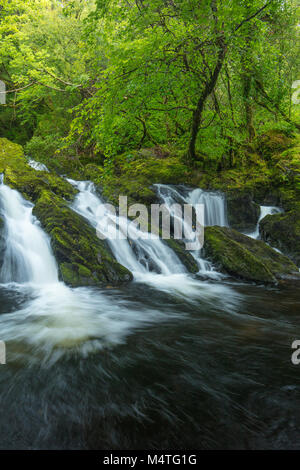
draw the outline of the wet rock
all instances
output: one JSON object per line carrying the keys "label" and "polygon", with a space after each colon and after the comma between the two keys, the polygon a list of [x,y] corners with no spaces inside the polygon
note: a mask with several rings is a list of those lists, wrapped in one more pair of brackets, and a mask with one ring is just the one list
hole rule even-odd
{"label": "wet rock", "polygon": [[292,259],[300,267],[300,203],[298,203],[299,208],[295,203],[294,209],[286,213],[280,214],[270,215],[264,218],[260,223],[260,233],[263,240],[270,243],[273,246],[279,249]]}
{"label": "wet rock", "polygon": [[[132,277],[131,273],[114,259],[106,243],[98,238],[94,229],[89,225],[87,221],[69,208],[69,203],[74,197],[77,191],[74,187],[62,178],[54,174],[41,171],[37,172],[28,165],[20,146],[12,143],[5,139],[0,139],[0,172],[4,174],[4,183],[17,190],[27,199],[35,204],[33,212],[39,220],[43,228],[50,235],[52,248],[58,264],[61,279],[67,284],[74,287],[87,285],[102,286],[109,284],[117,284],[130,281]],[[0,259],[1,255],[1,225],[0,227]]]}
{"label": "wet rock", "polygon": [[250,232],[255,230],[259,217],[260,213],[260,209],[259,205],[254,202],[250,193],[236,192],[228,192],[226,196],[227,202],[227,214],[229,226],[237,230],[241,231]]}
{"label": "wet rock", "polygon": [[276,283],[281,279],[290,278],[299,279],[299,274],[297,266],[288,258],[277,252],[260,240],[255,240],[240,233],[235,230],[217,226],[205,228],[205,236],[204,251],[206,256],[222,271],[236,277],[251,281],[267,283]]}
{"label": "wet rock", "polygon": [[199,270],[199,268],[195,259],[192,255],[190,251],[186,250],[184,242],[180,240],[168,239],[170,240],[164,240],[169,246],[176,254],[182,263],[186,268],[189,272],[196,274]]}
{"label": "wet rock", "polygon": [[79,215],[70,209],[65,201],[48,191],[43,191],[36,203],[33,211],[41,223],[46,232],[50,235],[51,239],[52,248],[60,269],[61,277],[67,284],[72,286],[89,285],[102,286],[108,283],[118,284],[124,282],[129,282],[132,278],[132,274],[115,260],[104,242],[97,237],[94,229]]}

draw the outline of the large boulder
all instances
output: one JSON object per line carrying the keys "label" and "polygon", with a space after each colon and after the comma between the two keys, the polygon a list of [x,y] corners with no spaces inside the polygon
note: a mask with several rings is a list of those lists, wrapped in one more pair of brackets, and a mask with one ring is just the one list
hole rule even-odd
{"label": "large boulder", "polygon": [[221,271],[246,280],[267,283],[277,283],[278,279],[298,278],[299,273],[297,267],[291,260],[277,252],[267,245],[262,241],[252,239],[232,229],[214,226],[205,228],[205,237],[204,250],[205,254]]}
{"label": "large boulder", "polygon": [[252,198],[251,194],[234,191],[227,193],[226,197],[227,203],[227,214],[229,226],[235,229],[240,231],[249,232],[254,231],[258,222],[259,217],[260,213],[260,209],[259,205],[254,202]]}
{"label": "large boulder", "polygon": [[298,206],[286,213],[266,216],[260,223],[260,233],[263,240],[278,248],[286,254],[299,266],[300,264],[300,202]]}
{"label": "large boulder", "polygon": [[[27,199],[35,204],[33,212],[39,220],[43,228],[50,235],[52,248],[58,264],[61,279],[69,285],[74,287],[88,285],[98,286],[113,285],[132,280],[132,274],[114,259],[106,243],[98,238],[94,229],[89,225],[87,221],[69,208],[70,202],[78,191],[72,185],[57,175],[41,171],[37,172],[28,165],[25,158],[21,147],[10,142],[6,139],[0,139],[0,172],[4,174],[4,183],[17,190]],[[1,225],[0,227],[0,257],[1,255]]]}

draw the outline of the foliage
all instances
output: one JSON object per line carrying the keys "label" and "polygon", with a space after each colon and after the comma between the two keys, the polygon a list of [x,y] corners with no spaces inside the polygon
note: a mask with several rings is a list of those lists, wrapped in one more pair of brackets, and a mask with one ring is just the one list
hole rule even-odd
{"label": "foliage", "polygon": [[26,145],[26,153],[43,162],[54,160],[56,169],[79,168],[88,163],[104,166],[104,175],[118,162],[118,156],[149,148],[171,149],[186,164],[198,170],[215,171],[245,167],[245,146],[254,144],[257,136],[274,128],[291,134],[299,125],[299,105],[292,103],[292,83],[299,78],[299,30],[296,4],[294,0],[234,0],[230,2],[215,0],[93,0],[60,1],[56,0],[3,0],[0,12],[0,79],[5,82],[9,92],[6,106],[0,106],[1,135]]}

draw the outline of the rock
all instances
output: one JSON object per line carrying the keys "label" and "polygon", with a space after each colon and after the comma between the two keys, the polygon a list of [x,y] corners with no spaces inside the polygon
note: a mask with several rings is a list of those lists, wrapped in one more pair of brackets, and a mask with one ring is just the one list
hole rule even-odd
{"label": "rock", "polygon": [[4,256],[6,244],[5,229],[4,222],[2,218],[0,218],[0,266],[2,266],[4,260]]}
{"label": "rock", "polygon": [[62,178],[56,175],[45,172],[37,171],[33,169],[25,167],[23,168],[14,168],[7,166],[5,170],[5,175],[4,182],[6,184],[22,193],[25,197],[33,202],[36,201],[43,190],[50,190],[55,194],[67,200],[71,200],[77,192],[75,188]]}
{"label": "rock", "polygon": [[228,192],[226,196],[227,204],[227,212],[228,222],[231,227],[237,230],[241,231],[250,232],[255,230],[259,217],[260,213],[260,209],[259,205],[253,202],[251,195],[249,193],[235,192]]}
{"label": "rock", "polygon": [[185,245],[181,240],[169,239],[168,240],[164,240],[169,246],[176,254],[182,263],[187,269],[190,272],[196,274],[199,270],[199,268],[196,261],[192,255],[190,251],[186,250]]}
{"label": "rock", "polygon": [[300,204],[298,202],[299,208],[295,208],[289,212],[266,216],[260,223],[260,232],[262,239],[284,252],[288,256],[300,267]]}
{"label": "rock", "polygon": [[[132,280],[132,274],[114,259],[106,243],[98,238],[95,231],[86,220],[70,209],[68,205],[78,191],[62,178],[54,174],[41,171],[37,172],[27,164],[21,147],[10,142],[6,139],[0,139],[0,172],[4,172],[4,183],[17,190],[27,199],[35,204],[33,212],[39,220],[43,228],[50,235],[52,248],[58,264],[61,279],[72,287],[90,285],[95,286],[114,285]],[[0,257],[1,255],[1,227],[0,229]]]}
{"label": "rock", "polygon": [[256,147],[259,153],[267,160],[271,160],[276,155],[281,153],[292,145],[293,141],[292,140],[292,136],[287,135],[283,132],[280,132],[276,130],[271,130],[258,137],[256,143]]}
{"label": "rock", "polygon": [[70,184],[62,178],[57,175],[41,171],[38,172],[29,166],[24,156],[22,147],[16,144],[12,143],[6,139],[0,137],[0,173],[4,173],[4,183],[17,190],[27,199],[33,202],[37,200],[42,190],[47,189],[67,200],[71,200],[78,191]]}
{"label": "rock", "polygon": [[113,283],[114,285],[132,280],[132,274],[115,260],[109,251],[105,243],[98,238],[94,230],[82,217],[71,210],[63,199],[49,191],[44,190],[41,194],[35,205],[33,213],[36,215],[46,232],[50,235],[52,248],[60,269],[61,277],[67,284],[72,286],[89,285],[101,286]]}
{"label": "rock", "polygon": [[206,256],[222,271],[242,279],[259,282],[270,283],[277,283],[277,280],[291,277],[298,278],[299,274],[297,266],[290,260],[286,257],[280,254],[264,243],[263,241],[255,240],[240,233],[235,230],[217,226],[205,228],[205,236],[204,251]]}
{"label": "rock", "polygon": [[151,186],[156,183],[167,184],[185,184],[188,178],[191,174],[191,170],[183,163],[181,158],[177,155],[172,155],[162,149],[156,147],[152,149],[142,149],[129,151],[115,157],[108,171],[104,171],[95,165],[87,165],[85,168],[86,179],[90,179],[97,185],[101,186],[102,192],[102,196],[108,201],[117,206],[119,202],[119,195],[128,196],[128,204],[142,203],[148,206],[158,200],[156,192]]}

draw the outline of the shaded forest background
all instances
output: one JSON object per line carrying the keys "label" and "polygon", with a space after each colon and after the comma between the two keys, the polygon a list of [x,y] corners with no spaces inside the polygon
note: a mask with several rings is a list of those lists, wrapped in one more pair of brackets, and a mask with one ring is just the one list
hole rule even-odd
{"label": "shaded forest background", "polygon": [[295,105],[300,93],[291,86],[300,78],[299,8],[294,0],[150,0],[79,0],[69,1],[47,0],[2,0],[0,10],[0,79],[5,82],[8,91],[6,105],[0,106],[0,135],[23,145],[27,154],[39,161],[77,168],[89,162],[98,163],[107,174],[118,157],[125,152],[130,163],[131,150],[155,148],[158,157],[175,153],[187,167],[217,171],[247,166],[248,149],[254,149],[259,136],[274,130],[289,136],[299,129],[299,106]]}

